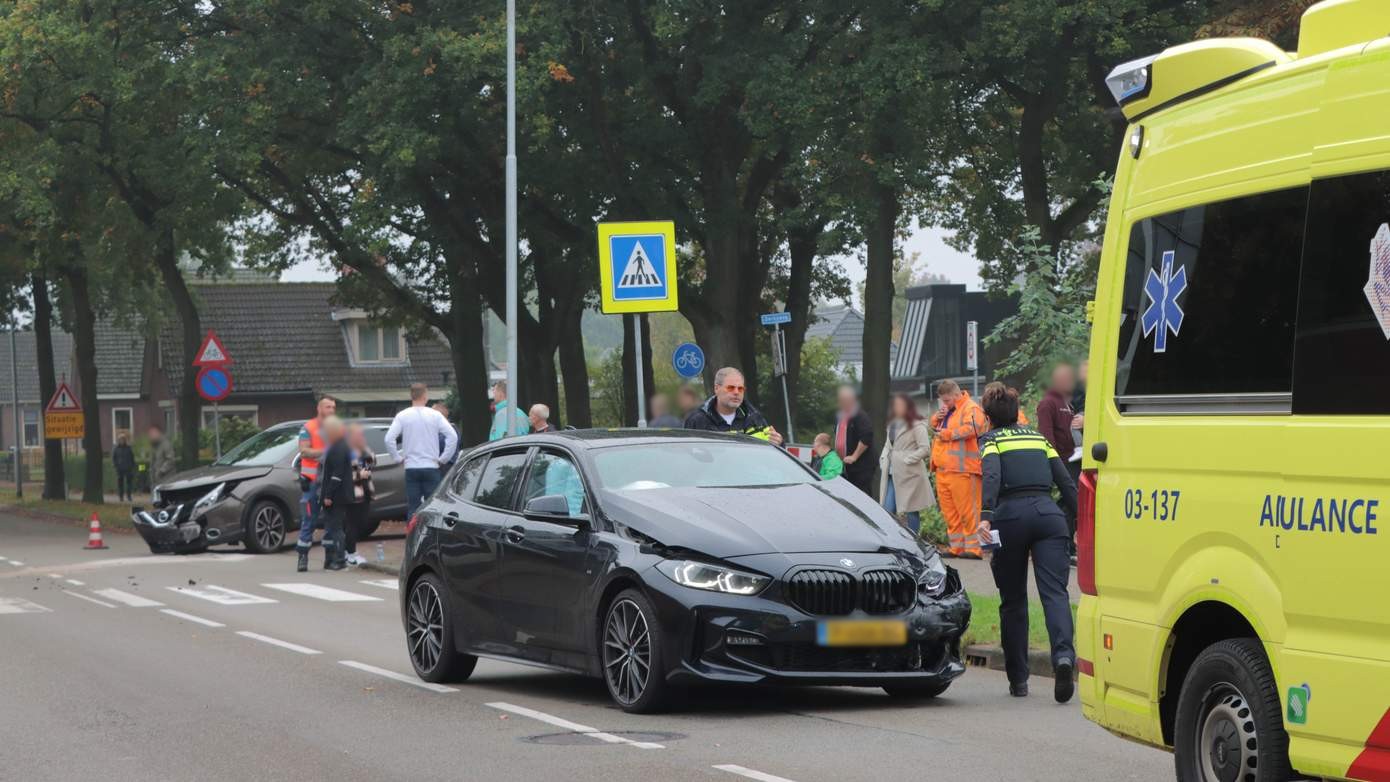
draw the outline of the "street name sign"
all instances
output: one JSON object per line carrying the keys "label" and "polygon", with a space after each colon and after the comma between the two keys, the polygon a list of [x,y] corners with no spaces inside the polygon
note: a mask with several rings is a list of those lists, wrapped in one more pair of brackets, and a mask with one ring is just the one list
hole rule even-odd
{"label": "street name sign", "polygon": [[601,307],[605,314],[626,314],[673,311],[678,310],[676,249],[674,221],[648,221],[644,222],[612,222],[598,224]]}
{"label": "street name sign", "polygon": [[761,325],[766,326],[770,326],[788,324],[793,320],[790,312],[774,312],[760,315]]}

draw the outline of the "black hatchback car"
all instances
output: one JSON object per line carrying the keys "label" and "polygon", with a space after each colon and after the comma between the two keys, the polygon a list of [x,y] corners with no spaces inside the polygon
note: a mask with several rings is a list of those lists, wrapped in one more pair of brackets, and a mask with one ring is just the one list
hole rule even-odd
{"label": "black hatchback car", "polygon": [[438,490],[410,521],[401,578],[402,614],[410,657],[418,676],[431,682],[464,681],[482,656],[602,676],[613,699],[626,711],[658,710],[681,685],[715,682],[878,686],[895,696],[932,698],[963,673],[959,644],[972,610],[956,573],[877,504],[842,479],[825,482],[782,449],[744,436],[678,431],[618,430],[566,432],[509,439],[476,449],[455,465]]}

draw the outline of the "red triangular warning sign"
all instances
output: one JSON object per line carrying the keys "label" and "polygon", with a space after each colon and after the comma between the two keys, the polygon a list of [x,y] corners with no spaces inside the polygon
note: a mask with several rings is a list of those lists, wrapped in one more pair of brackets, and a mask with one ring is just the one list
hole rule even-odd
{"label": "red triangular warning sign", "polygon": [[231,363],[230,357],[219,339],[213,330],[209,330],[193,362],[193,366],[203,367],[208,366],[219,366]]}
{"label": "red triangular warning sign", "polygon": [[81,412],[82,408],[78,402],[76,396],[65,382],[61,382],[45,409],[45,412]]}

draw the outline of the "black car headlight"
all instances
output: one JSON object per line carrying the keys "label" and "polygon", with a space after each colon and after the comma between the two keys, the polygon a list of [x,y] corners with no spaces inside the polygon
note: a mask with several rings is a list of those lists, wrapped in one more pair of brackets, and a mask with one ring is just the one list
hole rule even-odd
{"label": "black car headlight", "polygon": [[770,578],[704,562],[689,560],[664,560],[655,567],[674,582],[691,588],[740,595],[753,595],[758,593],[770,582]]}
{"label": "black car headlight", "polygon": [[941,597],[944,593],[947,585],[947,570],[939,557],[932,557],[927,562],[926,566],[918,576],[917,585],[919,597],[933,599]]}

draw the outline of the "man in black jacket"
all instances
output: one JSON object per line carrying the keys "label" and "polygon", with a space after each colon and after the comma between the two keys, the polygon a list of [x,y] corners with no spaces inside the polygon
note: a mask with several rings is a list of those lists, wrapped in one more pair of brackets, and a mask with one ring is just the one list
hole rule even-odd
{"label": "man in black jacket", "polygon": [[684,428],[696,430],[743,433],[768,441],[774,445],[782,446],[783,438],[758,410],[744,399],[746,389],[744,377],[740,371],[731,367],[723,367],[715,373],[715,393],[704,404],[690,412],[684,423]]}
{"label": "man in black jacket", "polygon": [[877,464],[872,424],[866,413],[862,410],[857,392],[851,386],[842,386],[837,393],[838,410],[833,441],[834,448],[844,464],[843,476],[852,484],[871,497],[875,495],[873,477]]}
{"label": "man in black jacket", "polygon": [[319,483],[319,497],[322,508],[320,518],[324,525],[323,544],[325,552],[324,570],[343,570],[346,566],[344,522],[348,505],[354,501],[354,490],[351,451],[344,435],[344,425],[341,419],[331,416],[324,420],[321,429],[326,449],[320,464],[317,479]]}

